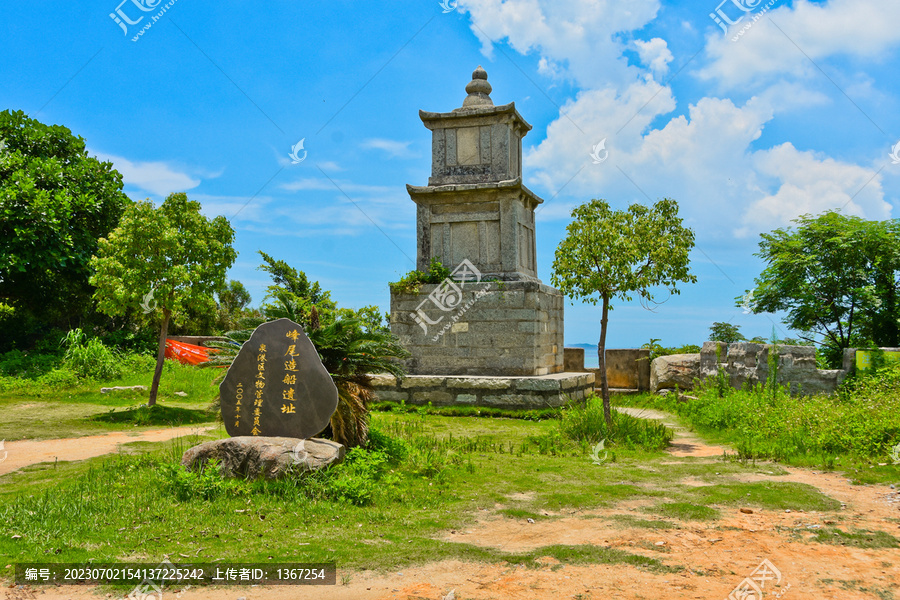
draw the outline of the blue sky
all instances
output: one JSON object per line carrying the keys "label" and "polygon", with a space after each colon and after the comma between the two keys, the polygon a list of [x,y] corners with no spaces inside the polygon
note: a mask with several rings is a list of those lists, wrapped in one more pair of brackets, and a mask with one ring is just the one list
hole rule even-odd
{"label": "blue sky", "polygon": [[[592,198],[606,198],[616,209],[671,196],[698,237],[691,264],[698,281],[649,312],[636,302],[618,302],[610,320],[609,345],[634,348],[654,337],[666,345],[703,342],[713,321],[732,321],[749,337],[770,334],[779,316],[744,314],[734,303],[764,267],[756,256],[759,233],[787,225],[798,215],[834,209],[871,219],[894,218],[900,197],[900,167],[889,156],[899,137],[900,3],[865,0],[798,1],[746,0],[669,2],[651,0],[461,0],[442,6],[437,0],[321,3],[274,0],[259,7],[230,0],[209,3],[186,0],[87,0],[77,3],[14,3],[5,7],[0,46],[3,67],[0,107],[21,110],[45,123],[65,125],[86,140],[91,153],[116,164],[132,198],[160,201],[170,192],[185,191],[211,215],[222,214],[232,220],[239,256],[229,276],[244,282],[258,305],[269,281],[259,267],[258,248],[308,273],[343,306],[389,305],[388,283],[415,267],[415,209],[404,184],[426,185],[430,170],[430,134],[418,119],[418,110],[446,112],[461,105],[472,70],[480,64],[487,70],[496,105],[512,101],[534,128],[524,140],[525,184],[546,200],[537,215],[538,272],[549,285],[553,256],[574,206]],[[599,335],[599,309],[566,302],[566,343],[595,343]],[[590,149],[604,138],[608,159],[594,165]],[[303,138],[306,159],[293,165],[288,153]],[[737,21],[726,35],[709,13]]]}

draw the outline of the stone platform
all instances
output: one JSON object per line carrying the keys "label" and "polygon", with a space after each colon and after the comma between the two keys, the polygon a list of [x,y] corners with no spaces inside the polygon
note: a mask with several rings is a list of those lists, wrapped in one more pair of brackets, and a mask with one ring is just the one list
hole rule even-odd
{"label": "stone platform", "polygon": [[535,409],[561,406],[572,400],[582,400],[594,391],[594,373],[557,373],[540,376],[462,376],[440,375],[408,375],[400,383],[392,375],[374,375],[372,383],[377,401],[404,402],[415,405],[424,405],[430,402],[435,406],[467,405],[472,406],[519,409]]}
{"label": "stone platform", "polygon": [[564,299],[559,291],[535,281],[481,282],[461,283],[453,289],[454,308],[438,308],[432,299],[442,291],[442,284],[424,284],[417,293],[391,291],[391,331],[413,356],[405,362],[407,372],[414,375],[454,375],[499,377],[520,376],[529,377],[563,373],[563,321]]}

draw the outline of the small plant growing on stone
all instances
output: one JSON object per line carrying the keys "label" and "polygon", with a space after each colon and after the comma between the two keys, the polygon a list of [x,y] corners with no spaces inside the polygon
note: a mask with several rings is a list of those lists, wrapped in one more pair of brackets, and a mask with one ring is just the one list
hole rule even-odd
{"label": "small plant growing on stone", "polygon": [[439,257],[432,257],[428,271],[424,272],[416,270],[411,271],[405,275],[398,281],[389,283],[391,291],[395,293],[418,293],[422,285],[427,284],[435,284],[440,283],[450,276],[451,272],[449,268],[445,267],[442,263]]}

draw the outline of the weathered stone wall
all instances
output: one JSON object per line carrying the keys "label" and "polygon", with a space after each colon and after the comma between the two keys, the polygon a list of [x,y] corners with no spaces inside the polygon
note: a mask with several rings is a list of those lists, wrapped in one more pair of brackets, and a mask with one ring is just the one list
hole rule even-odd
{"label": "weathered stone wall", "polygon": [[407,376],[400,383],[391,375],[376,375],[373,379],[376,400],[383,401],[403,402],[416,405],[431,403],[435,406],[464,405],[505,408],[533,409],[562,406],[570,400],[582,400],[593,391],[594,377],[591,373],[563,373],[539,377],[425,376]]}
{"label": "weathered stone wall", "polygon": [[[770,374],[769,355],[773,345],[748,342],[726,344],[722,342],[704,342],[700,355],[689,355],[665,356],[655,359],[651,368],[651,391],[675,387],[676,382],[681,390],[691,386],[687,383],[695,378],[703,379],[716,376],[721,368],[728,376],[731,386],[738,389],[747,384],[754,385],[768,382]],[[816,368],[815,349],[809,346],[778,346],[776,382],[789,388],[792,395],[810,395],[818,393],[832,393],[847,374],[848,370],[822,370]],[[716,350],[717,346],[719,350],[718,362]],[[672,367],[673,363],[677,363],[678,368]]]}
{"label": "weathered stone wall", "polygon": [[606,349],[606,368],[609,388],[650,390],[650,362],[648,349]]}
{"label": "weathered stone wall", "polygon": [[564,372],[585,372],[584,361],[585,354],[583,348],[576,348],[566,347],[564,350]]}
{"label": "weathered stone wall", "polygon": [[[407,373],[418,375],[536,376],[563,372],[563,340],[563,296],[558,290],[536,282],[513,281],[509,282],[470,282],[460,287],[460,294],[441,304],[439,284],[423,285],[418,293],[391,293],[391,330],[412,356],[406,363]],[[449,303],[453,308],[444,310]]]}

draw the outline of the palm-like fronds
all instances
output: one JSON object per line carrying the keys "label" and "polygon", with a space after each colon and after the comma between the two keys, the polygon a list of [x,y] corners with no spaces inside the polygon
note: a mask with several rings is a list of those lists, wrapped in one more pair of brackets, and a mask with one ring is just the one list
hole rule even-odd
{"label": "palm-like fronds", "polygon": [[405,373],[402,364],[395,360],[408,357],[409,353],[399,344],[393,335],[385,331],[365,331],[359,319],[351,318],[338,320],[328,325],[309,332],[309,337],[318,350],[322,362],[334,380],[339,392],[338,406],[331,420],[332,438],[348,447],[364,445],[368,439],[368,404],[373,394],[370,373],[389,373],[401,379]]}

